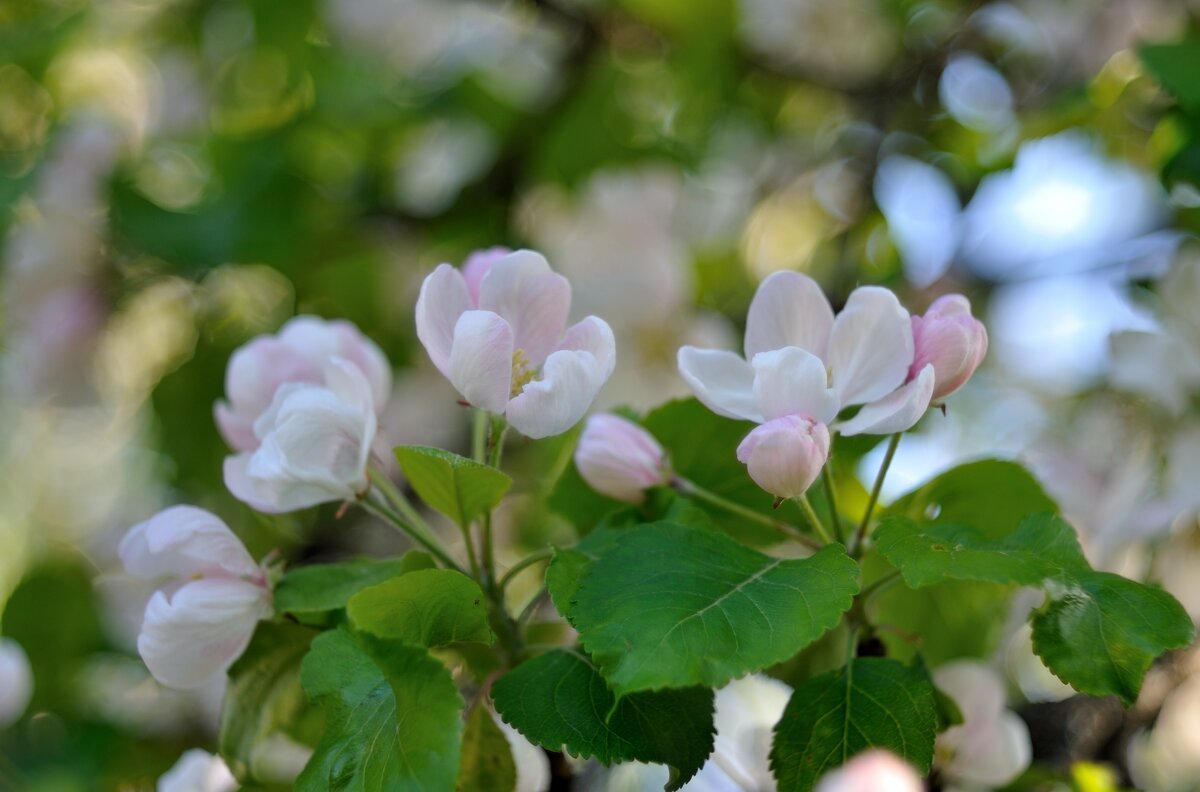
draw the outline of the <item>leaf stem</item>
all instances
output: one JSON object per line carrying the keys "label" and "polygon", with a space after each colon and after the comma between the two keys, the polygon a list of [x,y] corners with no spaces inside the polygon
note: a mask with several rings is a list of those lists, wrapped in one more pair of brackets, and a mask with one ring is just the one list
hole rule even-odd
{"label": "leaf stem", "polygon": [[862,591],[860,596],[864,602],[864,605],[869,603],[870,599],[886,591],[898,582],[901,578],[901,574],[898,570],[894,570],[871,584]]}
{"label": "leaf stem", "polygon": [[813,508],[806,495],[801,495],[793,498],[824,544],[831,544],[835,541],[829,534],[826,528]]}
{"label": "leaf stem", "polygon": [[447,567],[465,575],[466,573],[448,554],[434,538],[425,536],[422,532],[407,523],[384,503],[373,503],[369,498],[358,501],[359,505],[369,512],[391,524],[426,549]]}
{"label": "leaf stem", "polygon": [[523,625],[530,619],[549,592],[544,583],[536,594],[524,607],[516,619],[517,625]]}
{"label": "leaf stem", "polygon": [[476,409],[473,414],[472,433],[472,459],[481,464],[485,464],[486,454],[486,441],[489,421],[487,411],[480,409]]}
{"label": "leaf stem", "polygon": [[727,499],[701,487],[688,479],[675,475],[670,482],[672,488],[686,496],[692,496],[724,510],[770,528],[790,538],[814,549],[819,549],[820,545],[795,527],[785,522],[777,520],[743,505]]}
{"label": "leaf stem", "polygon": [[508,569],[504,575],[500,578],[498,585],[502,592],[514,577],[525,569],[539,562],[552,557],[555,551],[552,548],[548,547],[537,551],[527,556]]}
{"label": "leaf stem", "polygon": [[865,512],[856,532],[851,552],[854,557],[858,557],[861,553],[863,544],[867,534],[867,530],[885,478],[888,470],[892,462],[901,437],[902,433],[892,435],[871,491]]}

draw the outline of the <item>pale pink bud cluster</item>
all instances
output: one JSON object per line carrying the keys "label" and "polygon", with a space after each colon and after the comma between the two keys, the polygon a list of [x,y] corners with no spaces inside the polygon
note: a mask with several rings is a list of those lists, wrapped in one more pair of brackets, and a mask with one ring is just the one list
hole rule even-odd
{"label": "pale pink bud cluster", "polygon": [[564,277],[552,271],[544,256],[526,249],[509,253],[496,249],[474,254],[461,271],[448,264],[439,265],[423,282],[416,308],[417,334],[434,364],[470,405],[506,417],[511,425],[530,438],[540,438],[563,433],[582,418],[615,366],[615,340],[608,324],[592,315],[571,326],[566,326],[572,298],[570,285]]}
{"label": "pale pink bud cluster", "polygon": [[937,403],[958,390],[966,383],[983,360],[988,347],[987,331],[983,324],[972,316],[970,302],[962,295],[952,294],[939,297],[922,316],[913,316],[911,320],[915,349],[914,359],[909,372],[910,378],[915,378],[925,366],[932,365],[934,372],[933,402]]}
{"label": "pale pink bud cluster", "polygon": [[138,651],[154,678],[165,685],[178,688],[198,688],[226,671],[247,646],[259,620],[271,616],[273,599],[264,569],[254,562],[244,546],[223,521],[211,513],[189,506],[174,506],[129,530],[117,551],[128,574],[159,586],[148,602],[138,640]]}
{"label": "pale pink bud cluster", "polygon": [[574,459],[580,475],[596,491],[615,499],[633,503],[643,503],[646,489],[668,482],[669,472],[662,447],[651,434],[633,422],[615,415],[603,413],[590,416],[576,448]]}
{"label": "pale pink bud cluster", "polygon": [[871,750],[856,756],[839,769],[824,776],[818,784],[815,792],[924,792],[924,784],[912,767],[891,753],[881,750]]}
{"label": "pale pink bud cluster", "polygon": [[831,436],[826,425],[798,415],[787,415],[767,422],[757,427],[746,436],[737,449],[737,457],[746,467],[752,479],[766,491],[781,498],[791,498],[803,495],[819,475],[829,455]]}

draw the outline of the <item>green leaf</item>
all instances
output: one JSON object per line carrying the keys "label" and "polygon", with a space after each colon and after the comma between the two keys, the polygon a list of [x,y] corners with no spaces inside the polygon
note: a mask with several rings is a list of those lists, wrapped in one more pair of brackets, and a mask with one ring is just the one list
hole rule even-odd
{"label": "green leaf", "polygon": [[1116,694],[1129,706],[1136,700],[1145,673],[1155,658],[1166,651],[1189,645],[1194,637],[1194,626],[1182,606],[1167,592],[1108,573],[1087,571],[1075,575],[1069,583],[1048,587],[1050,601],[1032,620],[1034,649],[1054,674],[1081,692],[1096,696]]}
{"label": "green leaf", "polygon": [[698,685],[719,687],[731,679],[787,659],[837,624],[859,590],[858,565],[838,546],[827,547],[806,560],[771,558],[714,531],[664,522],[628,529],[617,538],[615,547],[589,565],[570,612],[583,644],[620,696],[639,690]]}
{"label": "green leaf", "polygon": [[422,446],[399,446],[394,452],[410,484],[423,501],[461,526],[465,526],[497,505],[512,485],[512,479],[499,470],[444,450]]}
{"label": "green leaf", "polygon": [[1000,540],[991,540],[975,529],[956,525],[919,525],[910,519],[902,517],[886,517],[875,532],[875,546],[902,574],[906,583],[914,589],[951,579],[964,579],[1006,584],[1037,586],[1048,578],[1060,578],[1075,571],[1089,568],[1073,529],[1060,519],[1051,515],[1036,515],[1022,521],[1015,532]]}
{"label": "green leaf", "polygon": [[296,790],[318,792],[327,790],[454,789],[458,774],[463,703],[447,669],[423,649],[399,643],[357,638],[343,628],[320,634],[302,664],[301,681],[310,698],[326,710],[327,730],[297,781]]}
{"label": "green leaf", "polygon": [[229,680],[222,708],[218,743],[220,753],[235,776],[243,783],[260,779],[255,765],[255,749],[274,732],[289,728],[307,706],[300,684],[300,663],[317,633],[312,629],[294,624],[264,621],[259,623],[249,646],[229,671]]}
{"label": "green leaf", "polygon": [[559,648],[525,662],[493,684],[492,694],[498,713],[532,742],[552,750],[566,749],[574,757],[594,757],[606,765],[626,760],[666,764],[672,769],[668,789],[677,789],[701,768],[713,749],[713,692],[705,687],[633,693],[618,700],[592,662],[580,652]]}
{"label": "green leaf", "polygon": [[493,639],[483,592],[475,581],[457,571],[432,569],[413,572],[360,591],[347,604],[347,615],[356,629],[382,638],[393,639],[415,646],[432,647],[458,642],[476,642],[491,643]]}
{"label": "green leaf", "polygon": [[461,792],[512,792],[516,785],[517,770],[510,746],[507,739],[485,706],[477,705],[468,716],[462,740],[462,748],[457,788]]}
{"label": "green leaf", "polygon": [[1200,112],[1200,85],[1195,76],[1200,73],[1200,39],[1170,44],[1155,44],[1142,46],[1139,51],[1142,60],[1150,71],[1168,92],[1175,96],[1181,106],[1191,112]]}
{"label": "green leaf", "polygon": [[1044,587],[1049,602],[1033,619],[1035,650],[1057,676],[1078,690],[1093,695],[1118,695],[1128,704],[1133,704],[1145,673],[1153,659],[1167,650],[1189,644],[1194,631],[1185,611],[1168,593],[1111,574],[1091,571],[1072,530],[1062,519],[1049,514],[1027,517],[1011,535],[999,540],[986,539],[978,532],[955,526],[919,526],[905,518],[889,518],[877,532],[877,549],[900,569],[907,583],[916,588],[952,578]]}
{"label": "green leaf", "polygon": [[817,677],[796,688],[775,730],[770,762],[781,792],[806,792],[814,787],[823,774],[838,767],[855,755],[874,746],[888,750],[910,762],[922,773],[927,773],[931,764],[938,721],[933,687],[924,671],[887,658],[854,658],[841,670]]}
{"label": "green leaf", "polygon": [[363,560],[298,567],[287,571],[275,589],[275,606],[277,612],[298,615],[323,613],[345,607],[352,596],[362,589],[416,570],[434,568],[433,558],[421,551],[411,551],[400,557],[380,560]]}

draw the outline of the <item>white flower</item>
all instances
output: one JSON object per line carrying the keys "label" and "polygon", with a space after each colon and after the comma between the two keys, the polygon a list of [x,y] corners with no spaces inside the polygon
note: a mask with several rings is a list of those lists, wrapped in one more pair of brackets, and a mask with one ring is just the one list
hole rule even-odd
{"label": "white flower", "polygon": [[32,670],[27,656],[20,644],[10,638],[0,638],[0,728],[4,728],[15,722],[23,715],[29,704],[33,691],[33,679]]}
{"label": "white flower", "polygon": [[192,749],[185,752],[173,767],[158,780],[157,792],[234,792],[239,785],[221,757],[212,755],[201,749]]}
{"label": "white flower", "polygon": [[1028,728],[1016,714],[1006,709],[1003,683],[998,674],[980,661],[960,660],[943,665],[934,671],[935,685],[958,705],[964,722],[945,731],[937,738],[937,759],[946,781],[962,786],[991,788],[1005,786],[1030,766],[1032,751]]}
{"label": "white flower", "polygon": [[776,272],[761,283],[749,310],[745,340],[746,360],[732,352],[684,347],[678,353],[679,371],[701,402],[720,415],[762,423],[793,414],[824,424],[831,424],[845,406],[865,405],[854,418],[834,426],[843,434],[886,434],[909,429],[923,415],[933,394],[934,368],[929,364],[910,380],[908,371],[914,359],[914,343],[910,316],[890,290],[869,286],[856,289],[837,318],[819,286],[809,277],[793,272]]}
{"label": "white flower", "polygon": [[128,574],[161,585],[147,603],[137,649],[154,677],[164,685],[180,688],[200,687],[226,671],[247,646],[258,622],[272,613],[272,597],[263,569],[253,561],[243,544],[218,517],[191,506],[174,506],[129,530],[117,550]]}
{"label": "white flower", "polygon": [[330,501],[353,500],[368,489],[367,464],[377,427],[371,386],[359,368],[342,358],[332,358],[326,365],[323,385],[292,382],[279,387],[269,408],[256,419],[253,430],[260,443],[257,449],[226,458],[224,469],[225,484],[236,497],[259,510],[270,513],[287,512]]}
{"label": "white flower", "polygon": [[507,417],[509,423],[531,439],[563,433],[581,419],[612,372],[615,362],[615,344],[610,327],[593,315],[568,328],[566,324],[571,302],[571,288],[566,279],[552,271],[544,257],[532,251],[520,250],[484,264],[476,298],[462,272],[447,264],[440,265],[424,280],[416,308],[417,333],[432,361],[471,405]]}
{"label": "white flower", "polygon": [[287,383],[322,383],[330,360],[336,357],[352,363],[367,380],[375,409],[382,412],[391,389],[391,368],[384,354],[352,324],[341,320],[330,321],[310,316],[298,316],[288,321],[276,335],[256,337],[233,352],[226,371],[226,400],[217,401],[214,412],[218,427],[231,447],[240,452],[255,451],[262,440],[255,432],[256,421],[272,405],[278,388]]}
{"label": "white flower", "polygon": [[854,757],[840,768],[823,776],[816,788],[816,792],[923,792],[925,786],[912,767],[897,757],[883,750],[870,750]]}

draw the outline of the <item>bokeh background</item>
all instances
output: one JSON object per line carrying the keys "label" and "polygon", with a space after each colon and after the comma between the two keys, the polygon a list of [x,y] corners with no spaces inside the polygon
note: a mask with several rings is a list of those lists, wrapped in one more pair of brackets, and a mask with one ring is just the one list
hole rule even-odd
{"label": "bokeh background", "polygon": [[[434,266],[490,245],[537,247],[573,282],[577,312],[604,315],[618,334],[619,367],[599,402],[645,409],[686,393],[673,362],[679,344],[735,347],[755,284],[780,268],[809,272],[838,303],[859,283],[886,283],[916,312],[947,290],[967,293],[992,334],[990,358],[970,386],[902,443],[884,495],[891,498],[962,460],[988,455],[1024,460],[1075,524],[1094,565],[1162,584],[1200,616],[1200,251],[1191,240],[1200,223],[1200,4],[1183,0],[243,0],[5,0],[0,6],[0,211],[3,343],[0,364],[0,634],[21,646],[33,665],[33,698],[0,733],[0,790],[149,789],[186,747],[213,746],[221,690],[182,694],[157,687],[132,648],[145,596],[117,574],[115,543],[130,525],[177,501],[219,512],[260,556],[276,548],[292,561],[395,549],[398,540],[381,527],[327,508],[276,519],[254,514],[226,493],[219,477],[225,449],[211,420],[230,351],[299,312],[351,319],[386,350],[398,373],[384,431],[397,442],[462,446],[464,412],[415,342],[412,309],[421,278]],[[1156,665],[1136,707],[1073,698],[1031,656],[1027,632],[1009,628],[988,655],[1033,731],[1035,757],[1056,772],[1025,779],[1025,789],[1101,782],[1077,761],[1104,763],[1114,783],[1151,790],[1195,790],[1200,773],[1200,656],[1185,650]],[[510,526],[514,543],[570,539],[566,527],[532,503],[564,462],[561,444],[516,449],[529,479]],[[846,451],[869,483],[883,453],[859,443]]]}

